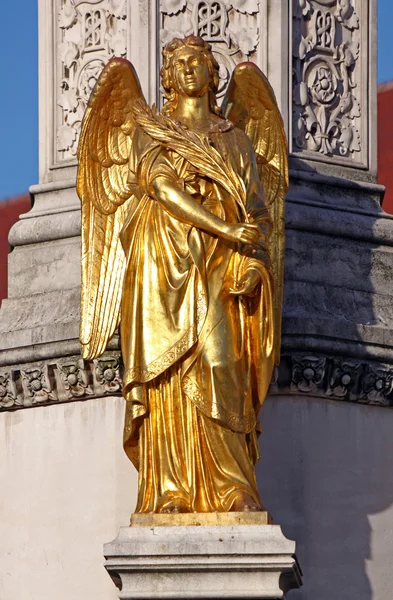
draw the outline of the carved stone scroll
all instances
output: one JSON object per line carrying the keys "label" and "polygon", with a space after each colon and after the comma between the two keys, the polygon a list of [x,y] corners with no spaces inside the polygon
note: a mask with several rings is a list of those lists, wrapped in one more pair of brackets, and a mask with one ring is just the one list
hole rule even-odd
{"label": "carved stone scroll", "polygon": [[364,38],[364,29],[367,19],[361,19],[362,11],[367,9],[366,2],[361,3],[356,0],[292,0],[293,14],[292,54],[293,92],[292,134],[292,152],[301,154],[306,158],[338,162],[352,166],[367,166],[367,128],[363,122],[367,114],[367,72],[360,60]]}
{"label": "carved stone scroll", "polygon": [[127,28],[128,4],[126,0],[56,0],[57,4],[57,78],[55,139],[55,164],[75,161],[80,127],[89,96],[103,67],[111,56],[127,56]]}

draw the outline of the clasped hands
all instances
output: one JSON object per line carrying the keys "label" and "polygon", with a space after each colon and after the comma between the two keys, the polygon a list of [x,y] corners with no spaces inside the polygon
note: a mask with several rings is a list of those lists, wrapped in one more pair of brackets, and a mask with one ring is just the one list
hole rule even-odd
{"label": "clasped hands", "polygon": [[[240,223],[233,224],[227,223],[223,233],[223,237],[228,240],[242,243],[253,247],[257,245],[265,249],[266,249],[266,245],[263,240],[260,229],[257,225],[248,223]],[[253,295],[257,286],[261,281],[259,270],[251,268],[243,275],[237,283],[236,288],[231,288],[230,293],[236,295]]]}

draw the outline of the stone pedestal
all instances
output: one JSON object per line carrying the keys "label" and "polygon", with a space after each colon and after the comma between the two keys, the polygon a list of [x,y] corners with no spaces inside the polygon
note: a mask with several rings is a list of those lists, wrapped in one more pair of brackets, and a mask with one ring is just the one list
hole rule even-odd
{"label": "stone pedestal", "polygon": [[119,589],[119,599],[123,600],[184,598],[211,599],[234,598],[282,599],[290,589],[301,587],[301,572],[295,556],[295,543],[285,538],[279,525],[256,524],[259,520],[251,517],[252,524],[188,525],[183,526],[178,523],[178,516],[174,516],[174,526],[162,525],[134,525],[122,528],[117,538],[104,546],[105,567]]}

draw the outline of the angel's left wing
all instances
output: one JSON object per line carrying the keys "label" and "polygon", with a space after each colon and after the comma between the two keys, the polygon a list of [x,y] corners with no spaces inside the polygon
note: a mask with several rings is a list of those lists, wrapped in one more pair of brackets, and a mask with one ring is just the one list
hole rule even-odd
{"label": "angel's left wing", "polygon": [[102,354],[119,323],[123,280],[126,266],[126,258],[120,242],[120,233],[126,217],[137,201],[133,193],[133,186],[128,180],[128,163],[132,147],[136,124],[133,114],[133,109],[137,101],[144,101],[138,78],[132,64],[126,59],[112,58],[102,72],[91,95],[83,121],[78,150],[79,164],[77,182],[77,191],[82,203],[82,273],[80,337],[83,358],[92,359]]}
{"label": "angel's left wing", "polygon": [[234,70],[223,103],[223,110],[226,117],[242,130],[246,132],[252,143],[256,156],[260,179],[267,198],[268,206],[273,223],[273,228],[271,240],[271,252],[274,280],[274,331],[275,363],[278,364],[280,355],[283,285],[285,242],[285,195],[288,189],[288,155],[287,144],[283,121],[277,103],[274,92],[267,78],[254,63],[249,62],[239,64]]}

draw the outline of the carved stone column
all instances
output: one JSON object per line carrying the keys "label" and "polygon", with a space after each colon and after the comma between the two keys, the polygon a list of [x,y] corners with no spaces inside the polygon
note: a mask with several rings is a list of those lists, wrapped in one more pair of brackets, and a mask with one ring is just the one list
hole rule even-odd
{"label": "carved stone column", "polygon": [[[370,382],[376,372],[392,375],[393,319],[393,262],[390,254],[393,241],[393,219],[380,208],[384,188],[376,184],[376,0],[292,0],[290,18],[289,92],[291,104],[288,130],[291,173],[291,184],[288,196],[287,221],[286,297],[283,319],[283,363],[277,380],[279,389],[292,387],[293,393],[313,394],[311,388],[318,390],[318,395],[380,404],[382,391],[384,405],[392,404],[392,390],[380,381],[381,390],[371,393]],[[288,380],[288,367],[292,380]]]}
{"label": "carved stone column", "polygon": [[[4,301],[0,311],[0,376],[14,382],[18,392],[14,405],[29,405],[30,397],[21,383],[21,374],[25,367],[47,373],[45,377],[53,388],[48,398],[41,396],[36,401],[56,401],[64,397],[59,377],[53,374],[61,371],[60,362],[66,357],[85,372],[83,376],[93,381],[94,365],[80,365],[78,340],[80,289],[80,203],[75,190],[77,163],[76,153],[81,123],[88,98],[98,76],[109,58],[114,55],[127,57],[133,62],[139,74],[147,100],[154,101],[156,92],[156,48],[155,3],[140,0],[39,0],[39,183],[29,188],[35,204],[29,212],[23,215],[10,232],[9,241],[14,248],[9,257],[9,279],[8,298]],[[14,394],[8,393],[5,403],[9,406]],[[89,384],[84,390],[94,390]],[[111,347],[118,348],[115,340]],[[117,361],[118,351],[113,357]]]}
{"label": "carved stone column", "polygon": [[291,19],[291,68],[292,78],[290,89],[292,103],[290,140],[290,150],[294,158],[306,161],[310,164],[318,163],[318,170],[323,171],[323,165],[329,165],[329,172],[341,173],[358,180],[374,180],[376,175],[375,114],[375,68],[376,23],[375,14],[376,2],[371,1],[361,2],[354,0],[293,0]]}

